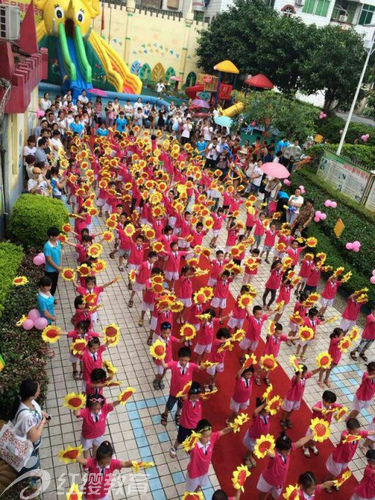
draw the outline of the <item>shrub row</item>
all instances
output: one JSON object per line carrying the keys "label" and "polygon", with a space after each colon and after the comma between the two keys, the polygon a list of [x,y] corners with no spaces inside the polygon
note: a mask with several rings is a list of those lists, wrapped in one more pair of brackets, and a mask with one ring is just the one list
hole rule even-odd
{"label": "shrub row", "polygon": [[[374,264],[372,257],[373,253],[373,225],[375,221],[375,216],[352,200],[340,193],[316,176],[314,167],[307,167],[294,173],[292,177],[292,187],[294,188],[302,184],[306,190],[306,197],[312,197],[315,202],[315,209],[327,213],[327,219],[318,223],[312,222],[309,228],[309,235],[318,237],[318,250],[327,253],[327,263],[335,268],[341,266],[352,272],[352,278],[342,288],[349,294],[364,287],[369,287],[370,300],[375,300],[375,293],[374,286],[369,282]],[[334,232],[334,226],[340,217],[346,225],[341,237],[337,238]],[[361,248],[359,252],[348,251],[345,247],[347,242],[352,242],[357,240],[361,242]],[[326,199],[336,200],[338,204],[337,209],[327,208],[323,205]]]}
{"label": "shrub row", "polygon": [[[316,128],[319,134],[320,134],[331,143],[338,143],[341,136],[340,131],[344,129],[345,124],[345,120],[337,116],[330,116],[322,120],[318,119],[316,122]],[[349,126],[345,139],[348,144],[355,144],[357,140],[359,144],[363,143],[360,136],[368,134],[371,136],[365,144],[375,146],[375,130],[373,126],[365,124],[352,122]]]}
{"label": "shrub row", "polygon": [[[342,156],[353,162],[361,165],[364,169],[368,170],[372,170],[374,166],[375,150],[375,146],[364,145],[344,144],[342,151]],[[337,145],[333,144],[326,145],[322,144],[323,145],[316,145],[308,149],[307,153],[311,156],[318,162],[321,157],[326,149],[329,151],[336,152],[337,148]]]}
{"label": "shrub row", "polygon": [[24,254],[21,247],[8,242],[2,242],[0,245],[0,317],[3,309],[3,305],[8,293],[13,285],[13,281],[17,274]]}
{"label": "shrub row", "polygon": [[14,205],[12,211],[9,230],[12,236],[26,248],[32,246],[38,248],[43,246],[47,238],[47,229],[54,226],[61,230],[63,223],[69,222],[68,213],[62,201],[38,195],[22,194],[18,199]]}

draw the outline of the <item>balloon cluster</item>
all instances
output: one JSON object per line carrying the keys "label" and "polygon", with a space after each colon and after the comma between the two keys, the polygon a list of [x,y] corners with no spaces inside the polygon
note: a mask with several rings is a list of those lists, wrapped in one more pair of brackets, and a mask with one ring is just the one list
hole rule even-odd
{"label": "balloon cluster", "polygon": [[328,198],[324,203],[325,207],[336,208],[337,208],[337,202],[329,200]]}
{"label": "balloon cluster", "polygon": [[284,181],[283,181],[285,185],[290,186],[291,185],[291,181],[288,179],[284,179]]}
{"label": "balloon cluster", "polygon": [[327,117],[327,114],[323,112],[320,112],[319,117],[319,119],[323,119]]}
{"label": "balloon cluster", "polygon": [[28,331],[35,327],[35,328],[39,330],[43,330],[47,327],[48,323],[47,319],[41,316],[40,312],[36,309],[31,309],[26,318],[22,322],[21,326],[22,324],[23,329]]}
{"label": "balloon cluster", "polygon": [[45,264],[45,256],[43,252],[42,252],[38,254],[33,258],[33,263],[37,266],[41,266]]}
{"label": "balloon cluster", "polygon": [[368,134],[364,134],[366,135],[362,135],[361,138],[363,142],[367,142],[370,137],[370,135]]}
{"label": "balloon cluster", "polygon": [[355,242],[350,242],[346,243],[346,248],[347,250],[351,250],[357,253],[359,252],[361,245],[362,244],[358,241],[353,241]]}
{"label": "balloon cluster", "polygon": [[319,211],[317,211],[315,212],[314,221],[317,223],[321,221],[322,220],[326,220],[327,216],[327,214],[323,212]]}
{"label": "balloon cluster", "polygon": [[45,111],[40,109],[38,109],[36,113],[37,118],[40,118],[45,116]]}
{"label": "balloon cluster", "polygon": [[370,279],[371,284],[374,284],[375,286],[375,269],[373,270],[372,271],[372,275]]}

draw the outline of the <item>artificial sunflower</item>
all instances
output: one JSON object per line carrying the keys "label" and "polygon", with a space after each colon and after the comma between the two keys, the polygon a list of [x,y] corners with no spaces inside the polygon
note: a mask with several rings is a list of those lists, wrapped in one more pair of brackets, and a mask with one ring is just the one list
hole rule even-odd
{"label": "artificial sunflower", "polygon": [[269,399],[270,394],[273,392],[273,386],[274,385],[270,384],[269,385],[263,394],[262,397],[263,400],[268,401]]}
{"label": "artificial sunflower", "polygon": [[287,247],[285,243],[281,242],[277,243],[275,247],[276,249],[279,253],[283,253],[285,252]]}
{"label": "artificial sunflower", "polygon": [[84,339],[78,338],[72,342],[70,347],[71,351],[74,356],[81,355],[82,355],[83,351],[85,348],[87,344],[87,341]]}
{"label": "artificial sunflower", "polygon": [[128,275],[129,279],[130,282],[134,283],[136,281],[137,273],[133,268],[132,270],[130,270]]}
{"label": "artificial sunflower", "polygon": [[267,410],[270,414],[272,416],[276,415],[279,410],[280,409],[283,402],[283,401],[280,396],[277,395],[268,400],[266,407]]}
{"label": "artificial sunflower", "polygon": [[118,334],[116,335],[111,337],[107,336],[104,336],[104,342],[108,344],[110,346],[108,347],[113,347],[117,346],[120,340],[120,334]]}
{"label": "artificial sunflower", "polygon": [[218,388],[216,387],[211,390],[212,391],[204,392],[200,395],[201,400],[202,399],[205,400],[209,398],[213,395],[217,393],[218,392]]}
{"label": "artificial sunflower", "polygon": [[204,227],[208,230],[212,229],[213,225],[214,225],[214,221],[212,217],[208,217],[204,219],[203,222]]}
{"label": "artificial sunflower", "polygon": [[103,240],[107,242],[112,242],[114,238],[114,235],[112,231],[107,230],[103,232],[102,235]]}
{"label": "artificial sunflower", "polygon": [[342,443],[346,444],[347,443],[352,443],[361,439],[361,435],[359,435],[347,434],[343,440],[342,439]]}
{"label": "artificial sunflower", "polygon": [[136,392],[134,388],[130,387],[127,388],[119,394],[118,399],[120,402],[120,404],[125,405],[129,398]]}
{"label": "artificial sunflower", "polygon": [[92,243],[88,248],[87,252],[90,257],[97,258],[100,256],[103,251],[103,247],[101,244],[97,243]]}
{"label": "artificial sunflower", "polygon": [[330,318],[325,321],[326,324],[330,324],[335,322],[339,317],[340,316],[334,316]]}
{"label": "artificial sunflower", "polygon": [[298,333],[302,341],[308,341],[313,339],[315,335],[314,331],[312,328],[305,325],[299,328]]}
{"label": "artificial sunflower", "polygon": [[58,327],[53,325],[48,325],[42,332],[42,338],[44,342],[53,343],[54,343],[60,339],[61,332],[61,328]]}
{"label": "artificial sunflower", "polygon": [[112,323],[107,326],[103,328],[103,332],[106,337],[115,337],[116,335],[120,335],[121,331],[119,326],[114,323]]}
{"label": "artificial sunflower", "polygon": [[212,362],[208,360],[206,360],[202,362],[201,361],[200,366],[205,369],[210,368],[219,364],[218,362]]}
{"label": "artificial sunflower", "polygon": [[69,281],[74,281],[76,278],[76,274],[73,268],[65,268],[61,271],[61,275],[64,280]]}
{"label": "artificial sunflower", "polygon": [[104,368],[110,376],[113,376],[117,371],[117,370],[114,366],[111,361],[107,360],[103,360],[103,366]]}
{"label": "artificial sunflower", "polygon": [[264,458],[267,454],[269,452],[273,452],[275,448],[275,441],[274,437],[270,434],[266,434],[268,435],[262,435],[256,440],[256,444],[254,449],[254,453],[257,458],[260,459]]}
{"label": "artificial sunflower", "polygon": [[240,431],[241,426],[245,423],[250,420],[250,416],[244,413],[240,413],[242,414],[237,415],[233,422],[232,421],[229,425],[232,429],[233,427],[233,432],[236,433]]}
{"label": "artificial sunflower", "polygon": [[342,407],[338,407],[335,412],[334,417],[337,422],[340,422],[348,412],[349,411],[347,407],[343,406]]}
{"label": "artificial sunflower", "polygon": [[28,280],[26,276],[19,276],[13,279],[13,285],[17,286],[21,286],[27,284],[28,282]]}
{"label": "artificial sunflower", "polygon": [[330,368],[333,360],[332,359],[331,355],[327,352],[323,352],[319,354],[316,359],[317,365],[319,368],[326,369]]}
{"label": "artificial sunflower", "polygon": [[244,493],[244,485],[246,481],[246,480],[251,474],[247,466],[243,465],[241,465],[237,467],[237,468],[233,473],[232,478],[232,482],[233,486],[237,491],[240,490]]}
{"label": "artificial sunflower", "polygon": [[247,332],[243,329],[237,329],[233,334],[231,337],[231,341],[234,342],[239,342],[245,337],[246,333]]}
{"label": "artificial sunflower", "polygon": [[317,442],[322,442],[329,438],[330,434],[331,434],[330,429],[330,423],[327,421],[323,419],[315,418],[316,419],[312,419],[309,427],[312,431],[314,435],[313,440]]}
{"label": "artificial sunflower", "polygon": [[180,336],[184,337],[186,340],[190,340],[194,338],[195,337],[197,333],[196,329],[192,324],[186,323],[181,327],[180,332]]}
{"label": "artificial sunflower", "polygon": [[159,339],[157,339],[150,347],[150,353],[152,357],[158,360],[161,360],[165,358],[166,354],[166,344]]}
{"label": "artificial sunflower", "polygon": [[81,493],[77,484],[73,483],[70,488],[68,493],[66,495],[67,500],[82,500],[82,493]]}
{"label": "artificial sunflower", "polygon": [[345,352],[349,349],[352,344],[352,343],[351,339],[347,336],[344,336],[340,341],[338,345],[338,349],[339,348],[341,352]]}
{"label": "artificial sunflower", "polygon": [[179,313],[179,312],[183,311],[184,307],[184,304],[180,301],[176,300],[171,306],[170,308],[171,312],[175,313]]}
{"label": "artificial sunflower", "polygon": [[183,389],[176,394],[176,398],[181,398],[183,396],[187,395],[189,391],[192,384],[192,381],[190,381],[182,388]]}
{"label": "artificial sunflower", "polygon": [[82,393],[68,393],[64,398],[64,402],[63,406],[66,407],[71,410],[75,411],[85,407],[86,403],[86,395]]}
{"label": "artificial sunflower", "polygon": [[253,298],[250,294],[246,293],[245,293],[241,295],[240,296],[237,301],[238,306],[242,309],[244,309],[252,304],[253,300]]}
{"label": "artificial sunflower", "polygon": [[267,371],[273,371],[278,365],[278,364],[274,355],[265,355],[260,358],[260,366]]}
{"label": "artificial sunflower", "polygon": [[242,365],[242,368],[246,369],[249,368],[254,365],[257,364],[257,359],[254,353],[249,354],[245,354],[244,361]]}
{"label": "artificial sunflower", "polygon": [[310,248],[314,248],[316,247],[318,242],[317,238],[313,237],[310,237],[306,239],[306,245]]}
{"label": "artificial sunflower", "polygon": [[344,472],[341,477],[335,480],[334,481],[334,485],[336,488],[340,488],[352,475],[352,471],[348,470]]}
{"label": "artificial sunflower", "polygon": [[80,446],[74,447],[68,446],[67,448],[60,451],[59,454],[60,459],[64,461],[65,465],[66,464],[70,462],[74,463],[76,462],[78,457],[80,457],[83,451],[83,448],[81,444]]}
{"label": "artificial sunflower", "polygon": [[298,372],[302,370],[303,364],[300,364],[297,357],[295,355],[291,355],[289,358],[289,361],[291,365],[297,373]]}
{"label": "artificial sunflower", "polygon": [[[77,271],[81,278],[82,277],[86,277],[90,275],[91,274],[91,270],[89,266],[86,264],[81,264],[81,265],[77,267]],[[68,280],[69,281],[71,281],[72,280],[70,271],[68,274]],[[71,271],[71,269],[68,270]],[[67,278],[65,278],[63,279],[67,279]],[[63,271],[64,273],[64,270]]]}
{"label": "artificial sunflower", "polygon": [[273,336],[276,330],[276,324],[275,322],[271,320],[268,325],[267,330],[268,334],[272,336]]}
{"label": "artificial sunflower", "polygon": [[147,469],[155,466],[155,463],[151,461],[151,462],[138,461],[134,460],[132,462],[132,469],[135,474],[136,474],[139,472],[140,468]]}
{"label": "artificial sunflower", "polygon": [[299,500],[299,492],[300,488],[298,484],[294,485],[288,485],[284,494],[283,493],[283,498],[287,500]]}
{"label": "artificial sunflower", "polygon": [[183,441],[182,446],[187,453],[191,451],[193,449],[200,439],[202,437],[200,433],[195,433],[197,432],[193,431],[192,434]]}
{"label": "artificial sunflower", "polygon": [[95,273],[99,273],[105,270],[107,266],[107,264],[105,260],[103,259],[99,259],[95,261],[97,262],[93,262],[92,267]]}
{"label": "artificial sunflower", "polygon": [[360,329],[356,326],[354,326],[348,333],[349,338],[354,342],[360,337]]}

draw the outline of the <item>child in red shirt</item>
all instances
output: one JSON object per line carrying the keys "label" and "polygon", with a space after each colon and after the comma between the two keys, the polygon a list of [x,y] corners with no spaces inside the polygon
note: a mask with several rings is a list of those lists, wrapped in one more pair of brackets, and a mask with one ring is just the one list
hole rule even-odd
{"label": "child in red shirt", "polygon": [[309,273],[306,280],[306,285],[304,291],[309,294],[315,292],[319,283],[320,278],[321,274],[321,259],[317,257],[315,257],[313,263],[310,268]]}
{"label": "child in red shirt", "polygon": [[216,286],[218,277],[221,273],[223,270],[225,265],[228,261],[228,259],[224,259],[224,253],[221,249],[216,252],[216,259],[210,259],[211,265],[211,271],[210,276],[208,282],[208,286],[212,286],[212,287]]}
{"label": "child in red shirt", "polygon": [[366,363],[368,360],[365,354],[366,350],[372,345],[375,339],[375,302],[371,308],[371,313],[367,316],[366,320],[366,324],[364,329],[362,333],[362,338],[357,348],[353,350],[350,354],[351,358],[355,361],[358,361],[357,352],[359,352],[359,355]]}
{"label": "child in red shirt", "polygon": [[236,245],[238,233],[239,233],[239,227],[236,226],[236,222],[234,220],[230,225],[228,232],[225,248],[225,257],[228,255],[232,247]]}
{"label": "child in red shirt", "polygon": [[[93,295],[90,299],[85,301],[86,307],[94,307],[98,305],[100,299],[100,295],[104,290],[106,288],[118,282],[120,280],[117,277],[110,281],[100,286],[97,286],[96,281],[96,277],[91,276],[86,278],[86,287],[79,286],[74,280],[73,283],[76,288],[76,292],[80,295],[86,296]],[[96,323],[98,320],[98,314],[95,310],[91,315],[91,319],[92,323]]]}
{"label": "child in red shirt", "polygon": [[232,395],[230,403],[230,407],[231,413],[226,422],[227,423],[232,422],[241,411],[245,411],[249,406],[253,387],[253,380],[254,368],[255,367],[251,366],[248,368],[241,367],[236,376],[236,382],[234,391]]}
{"label": "child in red shirt", "polygon": [[[329,379],[330,375],[332,371],[338,364],[340,360],[342,355],[342,351],[340,348],[340,343],[344,337],[346,335],[341,328],[335,328],[330,335],[330,342],[328,352],[332,358],[332,362],[330,368],[326,369],[320,368],[319,377],[318,383],[319,387],[323,388],[325,384],[329,389],[331,386]],[[323,382],[323,380],[325,374],[325,378]]]}
{"label": "child in red shirt", "polygon": [[142,263],[136,271],[136,277],[134,282],[128,304],[128,308],[132,308],[134,304],[133,300],[136,292],[142,292],[142,297],[151,278],[152,269],[154,265],[158,259],[157,253],[153,251],[148,252],[147,261],[142,262]]}
{"label": "child in red shirt", "polygon": [[216,248],[216,243],[222,228],[223,222],[227,216],[224,214],[224,210],[221,206],[217,211],[217,213],[213,212],[211,214],[212,219],[213,217],[214,223],[212,228],[213,232],[213,237],[208,245],[212,248]]}
{"label": "child in red shirt", "polygon": [[86,384],[90,379],[90,375],[92,371],[97,368],[102,368],[103,366],[102,354],[106,349],[107,344],[105,343],[101,345],[99,338],[95,337],[88,341],[85,349],[83,350],[82,359],[82,376],[83,380],[82,385],[82,392],[85,392],[86,388]]}
{"label": "child in red shirt", "polygon": [[239,344],[239,346],[242,351],[242,356],[240,361],[242,365],[245,360],[245,353],[255,352],[258,346],[262,328],[264,323],[274,312],[271,312],[264,314],[261,306],[254,306],[252,312],[249,318],[249,323],[246,335]]}
{"label": "child in red shirt", "polygon": [[177,438],[174,444],[170,450],[170,454],[171,458],[176,458],[177,450],[187,437],[189,437],[196,428],[199,422],[202,418],[202,401],[200,397],[202,391],[201,386],[198,382],[192,382],[192,383],[187,396],[183,396],[182,410],[179,425]]}
{"label": "child in red shirt", "polygon": [[216,337],[213,341],[212,346],[212,350],[209,357],[210,362],[214,363],[214,365],[207,368],[207,372],[209,376],[207,380],[204,385],[205,392],[213,391],[216,390],[215,380],[218,373],[222,373],[224,370],[224,365],[227,349],[229,345],[228,340],[230,337],[230,331],[226,328],[220,328],[217,333]]}
{"label": "child in red shirt", "polygon": [[338,287],[341,285],[342,281],[338,280],[337,276],[331,276],[327,281],[324,289],[321,295],[321,306],[319,312],[319,317],[324,320],[324,314],[326,311],[327,307],[332,306],[334,301],[335,296],[337,292]]}
{"label": "child in red shirt", "polygon": [[238,329],[242,329],[246,317],[250,315],[250,309],[247,307],[241,305],[241,299],[242,295],[247,294],[248,290],[248,286],[243,284],[240,290],[240,294],[237,297],[236,302],[233,309],[232,314],[228,322],[228,328],[236,330]]}
{"label": "child in red shirt", "polygon": [[[177,337],[172,336],[171,323],[167,322],[163,322],[161,326],[161,331],[159,336],[159,340],[165,344],[166,348],[166,353],[164,359],[164,363],[169,364],[173,359],[173,343],[182,343],[182,340],[175,338]],[[153,386],[155,390],[160,390],[164,389],[165,385],[162,381],[165,375],[166,371],[162,364],[161,360],[155,359],[155,363],[157,372],[153,381]]]}
{"label": "child in red shirt", "polygon": [[[258,274],[258,268],[262,261],[259,257],[260,251],[258,248],[253,248],[255,249],[252,249],[250,254],[251,258],[246,260],[244,264],[245,269],[244,271],[243,284],[250,284],[255,276]],[[250,265],[246,264],[250,261],[252,261]]]}
{"label": "child in red shirt", "polygon": [[366,457],[368,462],[365,468],[363,477],[359,483],[354,490],[354,494],[351,498],[351,500],[370,500],[375,498],[375,450],[367,450]]}
{"label": "child in red shirt", "polygon": [[359,414],[362,409],[366,409],[370,407],[373,398],[375,394],[375,362],[370,362],[367,366],[367,372],[364,373],[362,377],[361,383],[355,394],[353,401],[353,408],[348,418],[355,418]]}
{"label": "child in red shirt", "polygon": [[92,456],[94,457],[99,446],[104,440],[104,435],[106,431],[106,424],[107,416],[114,408],[120,404],[120,400],[118,399],[111,403],[106,403],[105,397],[99,394],[97,395],[87,395],[86,408],[74,411],[75,417],[84,419],[83,420],[81,435],[81,443],[84,450],[84,458],[90,458],[90,451],[92,448]]}
{"label": "child in red shirt", "polygon": [[[297,332],[299,328],[304,322],[307,309],[305,305],[305,301],[308,296],[306,292],[302,292],[299,296],[297,301],[295,303],[294,307],[293,314],[290,318],[289,325],[289,331],[288,336],[293,336]],[[301,320],[297,320],[295,316],[298,312],[299,317],[300,316]],[[294,346],[294,342],[293,343]]]}
{"label": "child in red shirt", "polygon": [[307,280],[308,277],[310,273],[311,266],[313,265],[313,261],[314,257],[312,253],[306,253],[304,257],[301,262],[301,266],[298,275],[301,278],[298,284],[297,283],[296,292],[295,290],[296,295],[304,290]]}
{"label": "child in red shirt", "polygon": [[243,441],[244,446],[248,449],[243,459],[244,464],[249,468],[256,467],[256,461],[253,453],[256,444],[256,440],[262,436],[268,434],[270,427],[270,414],[267,408],[267,401],[258,397],[256,399],[256,408],[253,415],[253,419],[252,423],[247,430],[244,436]]}
{"label": "child in red shirt", "polygon": [[218,309],[218,316],[220,317],[227,304],[227,298],[229,294],[229,286],[233,279],[229,270],[225,270],[218,276],[218,280],[214,291],[214,295],[211,302],[211,306],[216,309]]}
{"label": "child in red shirt", "polygon": [[300,475],[298,480],[299,486],[298,492],[294,498],[297,500],[312,500],[324,490],[330,490],[335,482],[331,481],[326,481],[322,484],[318,484],[317,480],[313,472],[308,471]]}
{"label": "child in red shirt", "polygon": [[[276,297],[276,293],[279,288],[280,287],[283,275],[282,264],[281,260],[275,260],[271,266],[271,271],[270,276],[267,281],[265,285],[265,291],[262,298],[263,304],[264,309],[270,310],[270,306],[274,301]],[[271,294],[271,297],[267,305],[266,304],[268,294]]]}
{"label": "child in red shirt", "polygon": [[[91,324],[90,320],[88,319],[86,320],[82,320],[77,323],[74,330],[66,332],[67,337],[73,341],[77,339],[82,339],[89,340],[94,337],[99,337],[99,333],[91,332],[89,331]],[[73,377],[76,381],[82,378],[82,364],[80,356],[74,356],[71,351],[69,359],[72,364],[73,372]],[[80,373],[78,372],[77,367],[78,362],[80,366]]]}
{"label": "child in red shirt", "polygon": [[265,221],[266,215],[263,211],[258,214],[258,218],[255,221],[255,227],[254,232],[255,244],[253,248],[259,248],[261,242],[264,234],[265,234]]}
{"label": "child in red shirt", "polygon": [[349,297],[344,311],[343,312],[341,321],[340,326],[345,333],[349,331],[353,327],[354,327],[359,314],[361,309],[361,306],[366,303],[365,301],[361,302],[357,302],[358,297],[364,292],[361,291],[357,291],[350,295]]}
{"label": "child in red shirt", "polygon": [[146,284],[146,288],[144,292],[142,297],[141,310],[141,316],[138,322],[138,326],[143,326],[144,322],[144,318],[147,311],[150,311],[150,320],[152,317],[152,312],[154,309],[156,298],[156,294],[153,289],[151,283],[152,277],[158,275],[163,276],[162,270],[158,267],[154,267],[151,271],[151,277],[150,281]]}
{"label": "child in red shirt", "polygon": [[280,308],[275,316],[275,322],[279,322],[281,318],[283,313],[290,302],[291,297],[291,293],[293,288],[291,281],[287,276],[287,272],[283,277],[278,296],[276,300],[276,304],[283,302],[282,308]]}
{"label": "child in red shirt", "polygon": [[264,253],[266,253],[265,262],[269,264],[268,256],[269,258],[269,254],[272,250],[275,245],[276,235],[277,237],[278,232],[276,229],[276,225],[275,223],[271,223],[269,228],[265,232],[265,237],[263,249],[260,255],[260,259],[262,257]]}
{"label": "child in red shirt", "polygon": [[297,240],[293,239],[290,244],[290,245],[287,249],[287,253],[289,257],[293,260],[292,265],[293,267],[297,266],[299,261],[299,257],[301,253],[306,247],[307,246],[299,247],[299,244]]}

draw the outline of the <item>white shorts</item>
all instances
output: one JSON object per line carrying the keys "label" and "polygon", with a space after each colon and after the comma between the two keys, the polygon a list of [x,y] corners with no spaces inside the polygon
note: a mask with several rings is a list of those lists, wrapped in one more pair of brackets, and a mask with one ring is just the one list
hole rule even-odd
{"label": "white shorts", "polygon": [[300,277],[300,281],[298,281],[302,284],[305,284],[307,281],[307,277]]}
{"label": "white shorts", "polygon": [[232,245],[230,246],[226,245],[225,248],[225,253],[229,253],[232,247]]}
{"label": "white shorts", "polygon": [[231,317],[228,322],[227,325],[229,328],[236,328],[241,329],[243,326],[245,318],[239,319],[232,317]]}
{"label": "white shorts", "polygon": [[119,256],[124,257],[126,258],[124,259],[128,259],[130,254],[130,250],[119,249],[118,251],[119,255]]}
{"label": "white shorts", "polygon": [[128,266],[129,271],[132,270],[138,271],[137,270],[139,269],[140,265],[134,264],[129,263]]}
{"label": "white shorts", "polygon": [[350,500],[370,500],[368,499],[367,499],[358,495],[359,494],[354,493],[351,497]]}
{"label": "white shorts", "polygon": [[179,236],[181,232],[181,228],[178,228],[174,227],[173,232],[174,235]]}
{"label": "white shorts", "polygon": [[205,352],[209,353],[211,352],[212,344],[205,345],[197,343],[193,351],[199,355],[201,355],[205,353]]}
{"label": "white shorts", "polygon": [[213,297],[211,304],[212,307],[215,308],[225,309],[227,304],[227,299],[225,298],[221,298]]}
{"label": "white shorts", "polygon": [[315,338],[312,338],[314,339],[304,341],[302,340],[297,341],[297,345],[300,345],[301,347],[308,346],[312,344],[314,342]]}
{"label": "white shorts", "polygon": [[104,440],[104,436],[101,436],[97,438],[93,439],[86,439],[81,436],[81,443],[83,447],[84,450],[86,451],[90,449],[94,446],[98,447]]}
{"label": "white shorts", "polygon": [[198,331],[199,331],[201,327],[201,323],[197,323],[197,324],[192,323],[192,324],[198,333]]}
{"label": "white shorts", "polygon": [[220,229],[216,229],[214,230],[213,231],[213,235],[214,237],[218,237],[221,231]]}
{"label": "white shorts", "polygon": [[247,337],[244,337],[239,344],[240,349],[244,351],[250,350],[251,352],[255,352],[258,346],[259,342],[259,340],[256,341],[248,339]]}
{"label": "white shorts", "polygon": [[133,285],[133,290],[136,292],[141,292],[145,290],[146,288],[146,284],[142,284],[137,282],[134,282]]}
{"label": "white shorts", "polygon": [[338,463],[334,461],[331,454],[327,460],[326,465],[327,470],[335,477],[337,477],[341,475],[344,470],[348,468],[349,463]]}
{"label": "white shorts", "polygon": [[333,305],[334,299],[326,299],[322,297],[320,301],[321,308],[322,307],[329,307]]}
{"label": "white shorts", "polygon": [[179,278],[179,273],[177,272],[165,271],[164,276],[165,274],[165,279],[168,281],[177,281]]}
{"label": "white shorts", "polygon": [[163,375],[165,371],[165,370],[162,365],[155,365],[156,367],[156,371],[158,375]]}
{"label": "white shorts", "polygon": [[282,405],[282,409],[288,412],[295,410],[297,410],[300,408],[301,402],[299,401],[292,401],[285,399],[284,400]]}
{"label": "white shorts", "polygon": [[250,401],[250,400],[244,403],[238,403],[232,398],[231,397],[230,405],[230,409],[234,412],[239,413],[241,409],[242,410],[246,410],[248,408]]}
{"label": "white shorts", "polygon": [[177,299],[183,303],[185,307],[191,307],[192,305],[192,299],[190,298],[179,298]]}
{"label": "white shorts", "polygon": [[79,363],[81,360],[81,358],[74,356],[71,352],[69,355],[69,361],[72,363]]}
{"label": "white shorts", "polygon": [[145,312],[149,310],[149,311],[153,311],[154,309],[154,304],[148,303],[142,301],[141,306],[141,311],[143,311]]}
{"label": "white shorts", "polygon": [[175,216],[174,216],[170,216],[168,219],[168,223],[173,229],[176,223],[177,219]]}
{"label": "white shorts", "polygon": [[105,202],[103,207],[103,211],[106,212],[110,213],[112,212],[112,208],[111,205],[110,205]]}
{"label": "white shorts", "polygon": [[209,375],[214,376],[216,372],[217,373],[222,373],[224,370],[224,363],[220,363],[217,365],[215,365],[211,367],[207,368],[207,370],[206,370]]}
{"label": "white shorts", "polygon": [[275,248],[274,251],[274,255],[278,258],[282,260],[285,257],[286,253],[287,252],[278,252]]}
{"label": "white shorts", "polygon": [[98,312],[96,311],[92,313],[91,316],[91,322],[93,323],[97,323],[98,321]]}
{"label": "white shorts", "polygon": [[[372,431],[375,430],[375,423],[373,422],[372,421],[370,425],[369,425],[367,429],[368,431]],[[370,435],[366,438],[368,439],[374,442],[375,442],[375,437],[374,435]]]}
{"label": "white shorts", "polygon": [[140,218],[140,221],[141,225],[149,225],[151,226],[150,222],[146,219],[144,218]]}
{"label": "white shorts", "polygon": [[179,248],[185,249],[189,249],[190,247],[190,242],[188,242],[183,239],[181,240],[179,240],[178,244]]}
{"label": "white shorts", "polygon": [[[96,206],[99,207],[103,207],[105,204],[105,200],[100,198],[97,198],[96,202]],[[74,203],[76,200],[75,198]]]}
{"label": "white shorts", "polygon": [[187,473],[186,478],[185,491],[193,492],[199,487],[203,488],[208,482],[208,474],[203,475],[196,478],[190,478],[188,474]]}
{"label": "white shorts", "polygon": [[257,486],[258,491],[260,491],[264,493],[270,493],[271,495],[274,499],[278,499],[280,496],[284,487],[284,486],[278,488],[270,484],[266,481],[264,479],[262,474],[261,474],[258,481]]}
{"label": "white shorts", "polygon": [[356,325],[356,320],[350,320],[342,318],[339,327],[340,328],[345,332],[349,330]]}
{"label": "white shorts", "polygon": [[371,400],[367,401],[359,400],[355,394],[352,404],[353,409],[354,409],[360,412],[362,409],[366,409],[370,407],[371,405]]}
{"label": "white shorts", "polygon": [[210,277],[208,281],[208,286],[216,286],[217,282],[217,279],[213,278]]}
{"label": "white shorts", "polygon": [[156,329],[157,325],[157,318],[154,316],[152,316],[150,325],[150,329],[154,331]]}
{"label": "white shorts", "polygon": [[256,444],[256,439],[251,438],[249,435],[248,430],[247,430],[243,439],[243,445],[251,452],[253,452]]}
{"label": "white shorts", "polygon": [[299,325],[295,323],[291,322],[289,322],[289,327],[290,331],[295,332],[297,332],[299,329]]}

